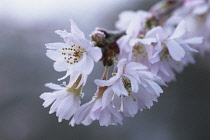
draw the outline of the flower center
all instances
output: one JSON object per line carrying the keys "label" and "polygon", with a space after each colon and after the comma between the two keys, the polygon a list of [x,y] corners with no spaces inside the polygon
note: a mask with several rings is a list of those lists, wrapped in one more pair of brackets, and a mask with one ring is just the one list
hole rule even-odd
{"label": "flower center", "polygon": [[132,51],[134,58],[135,56],[135,58],[137,62],[139,57],[144,58],[145,58],[149,55],[148,54],[143,44],[138,43],[138,45],[137,43],[134,47],[133,45],[133,50]]}
{"label": "flower center", "polygon": [[83,55],[85,51],[85,50],[82,46],[78,46],[74,44],[73,45],[67,48],[62,48],[63,51],[62,54],[67,63],[72,64],[78,63],[83,57]]}
{"label": "flower center", "polygon": [[173,58],[171,57],[167,47],[166,48],[165,44],[161,45],[163,46],[163,48],[161,52],[160,53],[160,57],[161,61],[167,60],[168,62],[169,60],[169,59]]}
{"label": "flower center", "polygon": [[122,76],[122,81],[126,90],[130,93],[131,91],[131,83],[129,79],[124,76]]}

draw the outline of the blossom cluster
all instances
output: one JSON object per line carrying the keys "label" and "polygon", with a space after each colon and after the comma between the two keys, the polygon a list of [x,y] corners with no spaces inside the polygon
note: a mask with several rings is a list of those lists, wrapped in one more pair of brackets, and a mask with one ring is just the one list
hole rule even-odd
{"label": "blossom cluster", "polygon": [[[157,102],[157,98],[163,93],[162,86],[166,86],[168,82],[175,81],[177,71],[181,72],[186,65],[195,62],[194,55],[210,49],[210,0],[184,0],[182,1],[165,1],[155,4],[150,11],[124,11],[119,15],[119,19],[116,23],[116,31],[110,31],[98,28],[90,34],[90,40],[86,39],[83,32],[81,31],[73,20],[70,20],[71,26],[71,32],[57,30],[56,33],[64,39],[64,43],[52,43],[46,44],[47,50],[46,54],[50,59],[54,60],[54,69],[59,72],[66,72],[66,75],[58,80],[63,80],[71,77],[67,85],[64,81],[62,85],[47,83],[46,86],[54,90],[53,92],[45,92],[39,97],[44,100],[43,107],[51,106],[49,113],[56,113],[59,123],[63,120],[69,120],[69,125],[74,126],[79,124],[90,125],[93,121],[98,120],[100,125],[104,126],[122,124],[123,117],[134,117],[139,110],[152,107],[154,102]],[[102,61],[105,69],[101,79],[97,79],[93,82],[98,86],[96,91],[93,95],[92,100],[82,105],[81,100],[85,94],[83,90],[89,75],[92,71],[94,67],[94,62]],[[108,78],[109,69],[113,69],[112,76]]]}

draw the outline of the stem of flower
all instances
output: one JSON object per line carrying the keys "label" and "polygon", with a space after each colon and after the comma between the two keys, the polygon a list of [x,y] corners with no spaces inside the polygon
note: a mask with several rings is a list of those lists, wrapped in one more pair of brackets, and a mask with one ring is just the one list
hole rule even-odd
{"label": "stem of flower", "polygon": [[106,80],[108,75],[109,68],[110,67],[106,65],[105,68],[104,72],[102,76],[101,80]]}
{"label": "stem of flower", "polygon": [[[102,97],[102,96],[104,92],[108,87],[108,86],[101,87],[99,86],[97,91],[96,94],[97,97]],[[108,76],[109,66],[106,65],[105,68],[104,72],[102,76],[101,80],[106,80]]]}

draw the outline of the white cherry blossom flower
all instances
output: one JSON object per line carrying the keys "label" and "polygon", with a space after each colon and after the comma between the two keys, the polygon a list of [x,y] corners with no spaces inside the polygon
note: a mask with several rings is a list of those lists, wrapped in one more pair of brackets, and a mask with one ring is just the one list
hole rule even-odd
{"label": "white cherry blossom flower", "polygon": [[202,42],[202,37],[197,37],[185,39],[186,33],[187,33],[186,26],[185,22],[183,20],[177,27],[171,36],[170,36],[165,32],[163,28],[159,27],[156,27],[149,31],[147,35],[150,37],[154,37],[157,41],[155,46],[154,47],[154,51],[152,56],[150,59],[151,65],[152,63],[151,70],[151,71],[159,75],[164,80],[168,82],[172,81],[170,80],[175,80],[175,76],[174,71],[175,70],[179,72],[183,69],[183,67],[189,63],[193,63],[194,61],[192,54],[194,52],[199,52],[189,46],[201,44]]}
{"label": "white cherry blossom flower", "polygon": [[102,106],[102,98],[100,97],[93,97],[93,99],[89,102],[81,106],[72,119],[69,124],[73,126],[76,124],[78,125],[79,124],[90,125],[93,121],[98,120],[100,125],[100,126],[117,125],[117,123],[121,124],[122,126],[122,119],[123,119],[120,113],[110,104],[108,105],[104,108]]}
{"label": "white cherry blossom flower", "polygon": [[134,14],[136,15],[131,16],[129,24],[127,24],[126,35],[122,36],[121,38],[117,40],[118,46],[119,44],[120,51],[119,58],[128,58],[127,56],[129,52],[132,52],[132,47],[134,47],[130,45],[130,40],[139,38],[145,31],[145,23],[147,18],[151,17],[151,14],[149,12],[143,11],[138,11]]}
{"label": "white cherry blossom flower", "polygon": [[40,98],[44,100],[43,106],[46,108],[52,104],[51,108],[50,109],[49,114],[56,112],[56,116],[58,117],[58,121],[61,122],[63,119],[68,120],[73,116],[75,112],[79,109],[80,105],[80,99],[82,95],[81,90],[81,88],[75,89],[77,90],[72,90],[66,87],[62,87],[62,86],[51,83],[47,83],[46,86],[56,91],[51,92],[46,92],[41,95],[40,94]]}
{"label": "white cherry blossom flower", "polygon": [[[203,54],[205,50],[210,50],[210,27],[210,0],[185,0],[185,1],[184,5],[175,11],[173,15],[169,20],[170,24],[172,23],[176,23],[173,25],[176,25],[177,21],[183,20],[185,21],[187,30],[189,31],[188,36],[191,37],[200,36],[204,37],[203,45],[202,43],[200,46],[196,48],[199,49],[202,54]],[[171,26],[169,25],[165,25],[168,26],[170,28]]]}
{"label": "white cherry blossom flower", "polygon": [[[160,96],[160,93],[164,92],[158,84],[164,85],[165,84],[160,77],[150,72],[149,72],[147,67],[139,63],[133,62],[127,63],[127,59],[121,59],[117,65],[117,73],[115,73],[113,77],[108,80],[95,80],[95,82],[98,86],[102,87],[106,86],[109,88],[104,92],[102,101],[103,107],[105,107],[110,104],[113,99],[113,103],[117,109],[122,111],[126,117],[132,117],[136,114],[138,110],[142,110],[143,107],[146,106],[150,107],[152,105],[148,105],[148,102],[152,102],[157,100],[155,99]],[[150,100],[151,101],[146,101],[146,100]],[[150,97],[152,98],[147,98]]]}
{"label": "white cherry blossom flower", "polygon": [[61,71],[66,71],[66,75],[58,80],[62,80],[64,79],[68,76],[70,75],[71,77],[70,82],[70,86],[73,85],[80,75],[82,76],[80,84],[78,85],[79,87],[82,83],[84,85],[86,81],[88,75],[91,73],[94,66],[94,61],[97,62],[102,56],[101,49],[97,47],[93,47],[90,42],[86,39],[83,33],[72,20],[70,20],[71,24],[71,33],[66,32],[65,30],[63,31],[59,30],[55,32],[58,34],[64,39],[65,43],[55,43],[45,44],[48,49],[46,55],[50,58],[55,61],[54,66],[55,70],[60,72]]}

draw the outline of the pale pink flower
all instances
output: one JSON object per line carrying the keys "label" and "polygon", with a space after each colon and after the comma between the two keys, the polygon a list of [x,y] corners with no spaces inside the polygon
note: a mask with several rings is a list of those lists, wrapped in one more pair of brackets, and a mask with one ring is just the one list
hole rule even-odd
{"label": "pale pink flower", "polygon": [[68,120],[73,116],[75,112],[79,109],[80,105],[80,99],[82,95],[82,93],[76,93],[69,90],[69,88],[58,85],[52,83],[48,83],[47,82],[46,87],[48,87],[56,91],[50,92],[46,92],[40,95],[40,98],[44,100],[43,106],[46,108],[52,104],[52,105],[49,112],[51,114],[55,112],[56,112],[56,116],[58,117],[58,121],[61,122],[63,119]]}
{"label": "pale pink flower", "polygon": [[147,100],[156,101],[152,98],[146,98],[147,97],[151,97],[153,96],[157,98],[163,91],[159,85],[158,84],[164,85],[164,83],[161,79],[161,78],[154,74],[148,71],[147,67],[141,64],[136,62],[132,62],[128,63],[126,59],[121,59],[117,65],[117,73],[112,74],[114,75],[114,76],[108,80],[95,80],[95,83],[99,86],[103,87],[108,85],[108,89],[104,92],[102,102],[104,107],[108,106],[113,100],[113,103],[117,109],[125,113],[123,114],[128,117],[132,117],[136,114],[138,110],[143,110],[141,109],[145,106],[150,106],[147,104],[143,104],[151,101],[144,101],[147,99]]}
{"label": "pale pink flower", "polygon": [[186,24],[183,20],[177,27],[173,33],[173,34],[169,36],[164,30],[164,29],[160,27],[156,27],[149,31],[147,35],[150,37],[152,37],[156,38],[156,45],[154,46],[154,50],[153,55],[150,59],[151,65],[152,63],[151,70],[151,71],[157,74],[166,81],[169,82],[172,80],[175,80],[175,76],[174,71],[175,70],[179,72],[184,68],[182,67],[189,63],[193,63],[194,61],[192,54],[193,52],[197,52],[197,51],[189,46],[201,44],[202,42],[202,37],[197,37],[186,39],[185,38],[187,32],[186,28]]}
{"label": "pale pink flower", "polygon": [[176,23],[173,25],[176,25],[177,21],[184,20],[186,24],[187,31],[189,31],[188,36],[191,37],[200,36],[204,37],[203,45],[202,43],[200,46],[196,48],[202,51],[200,52],[203,54],[205,50],[210,50],[210,8],[210,0],[187,0],[189,1],[185,1],[185,4],[174,12],[173,16],[169,19],[169,21],[166,25],[167,29],[173,28],[171,23]]}
{"label": "pale pink flower", "polygon": [[90,125],[93,121],[98,120],[100,125],[100,126],[117,125],[117,123],[118,123],[122,125],[122,119],[123,119],[120,113],[110,104],[103,108],[102,105],[102,98],[100,97],[93,97],[93,98],[90,102],[86,103],[79,108],[79,109],[73,117],[69,124],[73,126],[76,124],[78,125],[79,124]]}
{"label": "pale pink flower", "polygon": [[[140,37],[144,34],[145,30],[145,23],[147,19],[151,17],[151,14],[149,12],[143,11],[138,11],[132,16],[131,20],[128,25],[126,31],[126,35],[122,36],[121,38],[117,40],[118,46],[119,44],[120,51],[119,58],[127,58],[128,60],[128,53],[132,52],[133,45],[132,47],[130,44],[130,42],[132,39],[136,39]],[[126,18],[125,16],[124,18]]]}

